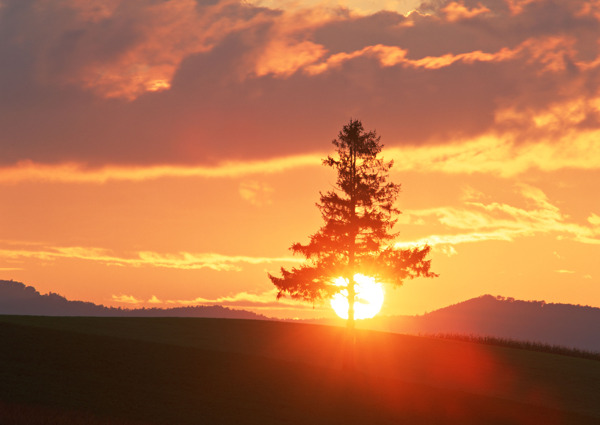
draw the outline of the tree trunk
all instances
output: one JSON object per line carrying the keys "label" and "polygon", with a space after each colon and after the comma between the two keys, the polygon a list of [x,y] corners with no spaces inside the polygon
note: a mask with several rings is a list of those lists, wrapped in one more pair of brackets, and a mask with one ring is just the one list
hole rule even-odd
{"label": "tree trunk", "polygon": [[350,192],[350,244],[348,252],[348,263],[350,275],[348,278],[348,315],[347,328],[351,331],[353,331],[355,326],[355,317],[354,313],[355,301],[355,282],[354,278],[355,270],[355,255],[357,231],[358,231],[356,221],[356,210],[357,202],[356,198],[357,182],[357,176],[356,163],[357,159],[356,144],[359,140],[354,140],[350,147],[352,188]]}
{"label": "tree trunk", "polygon": [[354,329],[355,325],[355,300],[356,296],[355,283],[354,276],[350,276],[348,280],[348,313],[347,328],[350,330]]}
{"label": "tree trunk", "polygon": [[357,232],[356,217],[356,210],[357,202],[356,198],[357,184],[357,172],[356,167],[357,159],[356,144],[359,140],[353,140],[350,146],[352,188],[350,192],[350,244],[348,252],[348,263],[350,275],[348,278],[348,314],[345,343],[344,369],[354,370],[355,366],[355,347],[356,343],[355,326],[355,301],[356,295],[354,273],[355,275],[355,249]]}
{"label": "tree trunk", "polygon": [[355,283],[354,278],[352,275],[348,280],[348,316],[346,330],[345,329],[344,345],[343,352],[344,350],[343,368],[346,370],[354,370],[355,368],[356,335],[355,330],[355,313],[354,309],[355,303]]}

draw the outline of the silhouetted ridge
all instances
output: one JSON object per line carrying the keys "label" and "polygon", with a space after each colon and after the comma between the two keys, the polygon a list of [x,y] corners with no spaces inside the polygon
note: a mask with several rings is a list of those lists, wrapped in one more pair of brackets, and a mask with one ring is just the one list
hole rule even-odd
{"label": "silhouetted ridge", "polygon": [[0,314],[9,315],[69,316],[117,316],[140,317],[199,317],[268,320],[266,316],[243,310],[236,310],[216,305],[206,306],[187,306],[168,308],[148,308],[126,309],[105,306],[83,301],[71,301],[60,295],[52,292],[42,295],[33,286],[27,286],[21,282],[0,280]]}
{"label": "silhouetted ridge", "polygon": [[479,335],[491,335],[502,338],[511,338],[581,348],[594,351],[600,351],[600,308],[576,305],[547,303],[543,301],[524,301],[488,295],[480,297],[438,310],[417,318],[419,333],[461,333]]}
{"label": "silhouetted ridge", "polygon": [[[509,298],[484,295],[419,316],[377,316],[373,319],[357,322],[359,327],[400,333],[434,335],[442,334],[490,337],[547,344],[596,352],[600,352],[600,308],[576,305],[547,303],[543,301],[522,301]],[[168,308],[148,308],[126,309],[102,306],[89,302],[67,300],[64,296],[53,293],[42,295],[35,288],[19,282],[0,280],[0,314],[9,315],[74,316],[175,317],[235,318],[240,319],[269,320],[266,316],[243,310],[235,310],[220,306],[187,306]],[[312,320],[319,323],[340,324],[337,320]]]}
{"label": "silhouetted ridge", "polygon": [[524,301],[492,295],[485,295],[418,316],[380,316],[370,320],[360,321],[359,327],[400,333],[432,335],[446,334],[479,337],[491,336],[495,338],[553,345],[596,352],[600,352],[600,308],[576,305],[547,303],[543,301]]}

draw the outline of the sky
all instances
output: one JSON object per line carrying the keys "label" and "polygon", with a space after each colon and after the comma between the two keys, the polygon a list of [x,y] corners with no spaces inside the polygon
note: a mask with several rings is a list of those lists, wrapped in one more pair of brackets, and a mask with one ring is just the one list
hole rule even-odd
{"label": "sky", "polygon": [[600,1],[560,0],[405,1],[383,0],[318,1],[142,0],[0,0],[0,279],[16,280],[65,297],[125,308],[217,304],[281,318],[327,317],[334,314],[327,303],[308,304],[286,299],[276,300],[276,291],[266,274],[301,263],[288,249],[295,242],[306,243],[323,223],[315,203],[335,182],[335,171],[321,165],[321,159],[334,152],[332,141],[349,119],[360,119],[367,130],[376,130],[384,146],[382,157],[395,162],[389,178],[403,186],[396,205],[403,211],[396,226],[398,248],[430,244],[432,268],[439,278],[409,280],[399,287],[385,286],[386,294],[382,314],[420,314],[485,294],[600,307]]}

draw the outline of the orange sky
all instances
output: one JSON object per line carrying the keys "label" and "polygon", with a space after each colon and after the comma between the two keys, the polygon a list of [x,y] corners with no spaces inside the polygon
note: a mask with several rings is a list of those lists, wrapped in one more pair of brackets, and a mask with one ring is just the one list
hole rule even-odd
{"label": "orange sky", "polygon": [[0,0],[0,278],[17,280],[67,297],[115,306],[170,306],[211,303],[249,309],[275,317],[314,317],[334,314],[327,305],[306,305],[276,298],[267,274],[298,261],[287,248],[294,242],[304,242],[322,223],[315,202],[335,182],[334,172],[320,165],[321,158],[332,152],[331,141],[352,116],[382,136],[384,158],[396,160],[391,179],[402,184],[398,243],[404,246],[429,242],[437,279],[410,281],[397,289],[387,288],[383,314],[418,314],[487,293],[517,298],[600,306],[600,203],[597,189],[600,176],[600,5],[597,1],[502,0],[420,3],[416,1],[344,2],[256,2],[173,0],[168,2],[67,0]]}

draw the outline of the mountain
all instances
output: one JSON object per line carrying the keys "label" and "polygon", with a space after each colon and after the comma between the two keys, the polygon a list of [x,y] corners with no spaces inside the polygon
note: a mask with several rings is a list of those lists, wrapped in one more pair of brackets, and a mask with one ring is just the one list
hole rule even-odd
{"label": "mountain", "polygon": [[236,310],[220,306],[192,306],[176,307],[164,309],[160,308],[148,308],[126,309],[102,306],[89,302],[67,300],[64,296],[53,293],[41,294],[33,287],[19,282],[0,280],[0,314],[5,315],[69,316],[114,316],[137,317],[201,317],[264,320],[269,320],[266,316],[243,310]]}
{"label": "mountain", "polygon": [[485,295],[418,316],[385,316],[363,321],[357,325],[363,328],[399,333],[428,335],[443,334],[455,334],[479,336],[488,336],[562,346],[596,352],[600,352],[600,308],[576,305],[547,303],[543,301],[523,301],[491,295]]}
{"label": "mountain", "polygon": [[[388,332],[419,335],[456,334],[462,335],[485,336],[561,346],[600,353],[600,308],[576,305],[547,303],[543,301],[523,301],[489,295],[484,295],[419,316],[378,316],[372,319],[357,321],[357,327]],[[82,301],[72,301],[54,293],[42,295],[34,288],[19,282],[0,280],[0,314],[9,315],[70,316],[175,317],[200,317],[269,320],[266,316],[243,310],[236,310],[220,306],[195,306],[166,308],[148,308],[126,309],[110,307]],[[305,322],[334,325],[344,325],[340,319],[320,319]]]}

